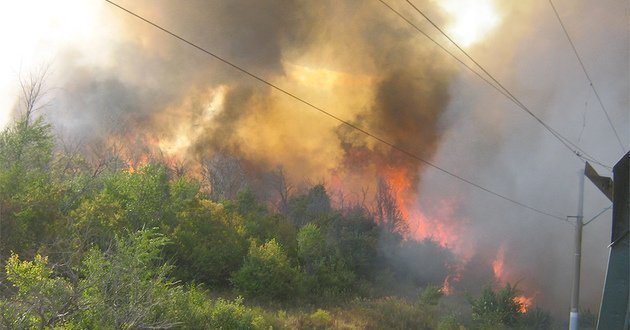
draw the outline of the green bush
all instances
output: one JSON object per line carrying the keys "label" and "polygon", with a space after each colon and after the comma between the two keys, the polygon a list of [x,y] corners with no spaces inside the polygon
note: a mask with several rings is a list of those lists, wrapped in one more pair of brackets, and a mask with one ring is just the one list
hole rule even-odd
{"label": "green bush", "polygon": [[300,263],[302,274],[302,287],[310,301],[318,301],[335,299],[348,294],[354,290],[356,280],[356,276],[349,268],[340,255],[334,254],[331,250],[327,248],[325,239],[319,228],[314,223],[309,223],[300,229],[298,236],[298,258]]}
{"label": "green bush", "polygon": [[184,210],[177,212],[178,223],[170,235],[173,242],[166,250],[169,255],[173,257],[176,268],[174,273],[177,277],[186,281],[198,281],[213,286],[228,286],[231,273],[239,269],[247,252],[247,243],[242,228],[236,215],[225,212],[223,207],[208,200],[198,200]]}
{"label": "green bush", "polygon": [[291,266],[288,258],[281,246],[273,239],[258,247],[253,241],[250,247],[249,252],[242,267],[233,275],[232,282],[237,290],[241,292],[247,296],[265,299],[288,299],[296,292],[297,272],[295,268]]}
{"label": "green bush", "polygon": [[319,330],[332,329],[334,325],[334,321],[330,313],[326,311],[321,309],[317,309],[316,311],[310,314],[299,314],[293,324],[288,325],[289,328],[306,329],[312,329]]}
{"label": "green bush", "polygon": [[434,285],[429,285],[422,289],[419,295],[419,303],[432,306],[436,306],[441,298],[443,297],[443,293],[441,287]]}
{"label": "green bush", "polygon": [[242,301],[240,297],[233,302],[230,302],[223,299],[218,299],[212,308],[210,322],[207,328],[218,329],[240,329],[238,330],[260,329],[264,327],[264,318],[251,310],[243,306]]}
{"label": "green bush", "polygon": [[77,319],[81,327],[94,328],[132,328],[173,326],[179,323],[174,319],[172,302],[181,294],[181,288],[175,287],[167,277],[171,267],[160,261],[160,254],[163,246],[167,243],[167,239],[149,230],[142,230],[125,238],[117,238],[110,250],[103,252],[97,249],[91,249],[83,263],[83,278],[80,282],[82,292]]}
{"label": "green bush", "polygon": [[12,329],[23,329],[40,328],[65,321],[63,317],[72,310],[74,296],[72,288],[69,282],[62,278],[53,276],[53,272],[48,266],[48,258],[37,255],[33,261],[21,261],[17,255],[13,254],[9,259],[5,267],[7,280],[13,285],[15,292],[11,297],[5,300],[0,300],[0,324],[3,328]]}
{"label": "green bush", "polygon": [[514,326],[522,317],[522,304],[515,299],[519,293],[516,287],[507,283],[505,287],[496,292],[489,287],[486,287],[479,298],[471,302],[472,308],[472,317],[474,322],[482,328],[487,328],[491,329]]}
{"label": "green bush", "polygon": [[448,315],[444,317],[438,322],[437,329],[438,330],[458,330],[462,327],[461,326],[457,319],[454,315]]}

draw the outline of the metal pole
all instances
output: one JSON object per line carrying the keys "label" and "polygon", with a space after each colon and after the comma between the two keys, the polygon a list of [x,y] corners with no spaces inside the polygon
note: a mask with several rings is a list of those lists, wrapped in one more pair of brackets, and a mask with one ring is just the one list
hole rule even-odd
{"label": "metal pole", "polygon": [[581,246],[582,240],[583,218],[584,191],[585,171],[579,171],[579,189],[578,212],[576,217],[575,232],[575,243],[574,266],[574,274],[572,294],[569,329],[572,330],[579,330],[579,299],[580,279],[581,257]]}

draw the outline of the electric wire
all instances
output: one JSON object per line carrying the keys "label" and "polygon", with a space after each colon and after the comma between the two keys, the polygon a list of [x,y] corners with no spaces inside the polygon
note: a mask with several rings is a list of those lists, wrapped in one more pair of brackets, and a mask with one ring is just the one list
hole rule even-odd
{"label": "electric wire", "polygon": [[612,203],[611,205],[605,208],[585,223],[582,225],[585,226],[587,225],[596,219],[600,216],[605,212],[613,207]]}
{"label": "electric wire", "polygon": [[395,9],[383,0],[377,0],[385,6],[411,26],[420,33],[444,51],[474,74],[481,79],[487,84],[506,97],[509,98],[509,97],[506,93],[491,82],[485,77],[481,74],[475,70],[445,47],[439,43],[401,13]]}
{"label": "electric wire", "polygon": [[570,44],[575,55],[588,81],[590,86],[593,91],[608,122],[623,152],[627,151],[626,150],[620,137],[615,127],[612,122],[607,110],[603,103],[599,94],[591,78],[586,69],[581,57],[578,52],[558,12],[552,1],[553,0],[549,0],[550,5],[567,39]]}
{"label": "electric wire", "polygon": [[176,34],[140,15],[110,0],[104,0],[112,5],[173,37],[189,45],[244,74],[262,83],[327,116],[387,146],[440,172],[470,185],[489,194],[542,215],[563,221],[566,221],[563,217],[544,211],[528,205],[484,187],[472,181],[454,173],[428,161],[407,150],[339,117],[284,89],[264,79],[242,67],[233,63],[226,59],[209,51],[202,47]]}
{"label": "electric wire", "polygon": [[591,156],[578,146],[573,143],[547,124],[527,107],[479,63],[471,56],[456,42],[420,9],[409,0],[405,1],[417,12],[423,17],[446,38],[484,73],[499,87],[503,90],[510,100],[517,105],[520,109],[524,111],[532,117],[566,147],[573,154],[584,161],[590,161],[605,167],[611,169],[612,167],[602,163]]}

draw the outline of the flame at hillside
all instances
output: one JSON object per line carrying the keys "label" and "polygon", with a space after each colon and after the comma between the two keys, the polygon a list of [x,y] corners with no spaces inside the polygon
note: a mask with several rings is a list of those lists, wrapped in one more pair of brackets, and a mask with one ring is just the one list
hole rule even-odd
{"label": "flame at hillside", "polygon": [[[506,251],[505,245],[501,245],[497,253],[496,258],[492,262],[492,266],[495,278],[501,287],[507,283],[519,283],[519,280],[515,280],[512,275],[506,268],[505,255]],[[519,311],[522,313],[527,313],[528,309],[532,306],[535,296],[518,295],[514,298],[514,302],[519,306]]]}

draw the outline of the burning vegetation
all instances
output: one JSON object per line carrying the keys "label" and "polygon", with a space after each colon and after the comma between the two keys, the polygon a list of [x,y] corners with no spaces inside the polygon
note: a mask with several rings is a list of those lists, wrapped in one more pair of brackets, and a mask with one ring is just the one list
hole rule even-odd
{"label": "burning vegetation", "polygon": [[[342,198],[351,191],[344,190],[334,195],[325,184],[294,183],[285,176],[283,168],[267,171],[234,155],[218,153],[194,167],[180,166],[175,156],[162,156],[159,139],[133,137],[133,143],[111,138],[99,154],[86,147],[55,146],[51,126],[41,118],[22,117],[0,135],[2,237],[9,237],[0,242],[0,255],[9,257],[4,269],[10,288],[0,299],[3,326],[31,328],[41,324],[87,327],[206,327],[224,327],[228,321],[257,328],[312,328],[323,324],[328,327],[354,326],[432,328],[442,324],[466,324],[470,321],[447,312],[467,302],[462,281],[471,262],[449,249],[449,242],[439,242],[440,236],[414,237],[412,212],[404,206],[411,188],[395,170],[377,178],[373,195],[366,189],[362,198]],[[487,287],[478,298],[472,300],[472,325],[523,325],[531,302],[507,283],[499,292]],[[293,308],[277,316],[245,306],[242,300],[209,300],[207,291],[232,292],[245,296],[247,304]],[[314,312],[289,306],[340,306]],[[216,316],[223,309],[230,310],[228,319]],[[393,310],[398,317],[390,318]]]}

